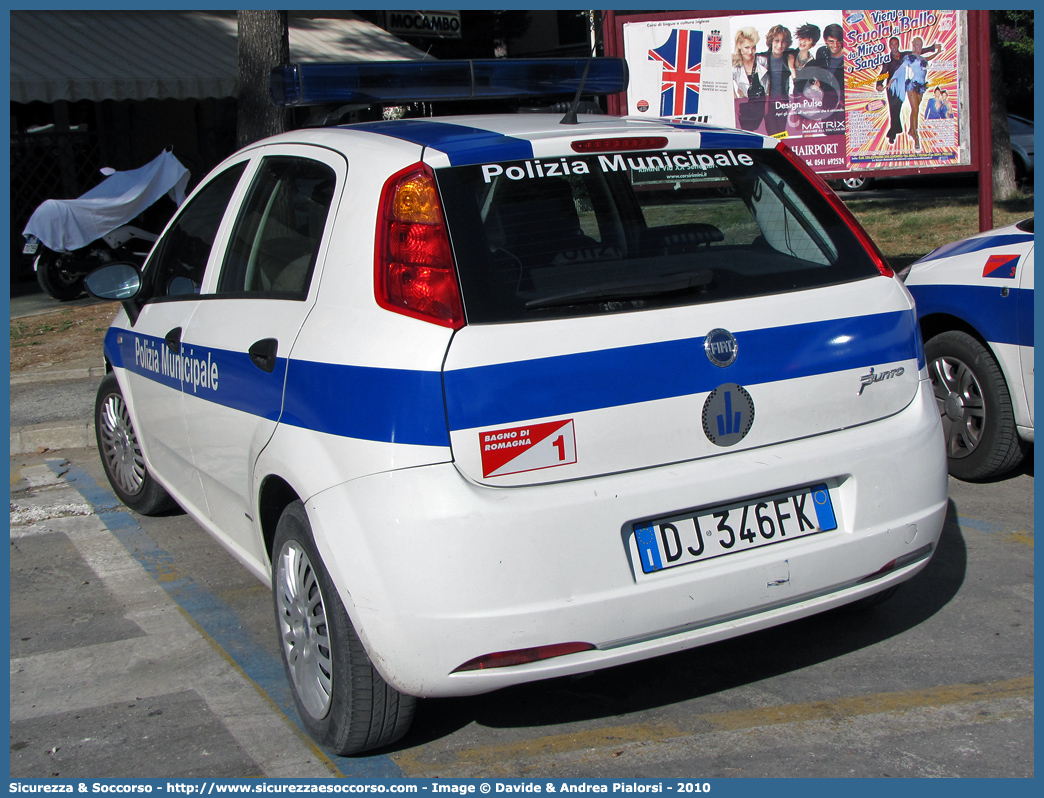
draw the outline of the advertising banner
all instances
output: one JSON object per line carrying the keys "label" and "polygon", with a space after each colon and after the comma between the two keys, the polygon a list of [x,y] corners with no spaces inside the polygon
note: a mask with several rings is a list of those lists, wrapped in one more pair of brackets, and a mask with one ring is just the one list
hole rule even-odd
{"label": "advertising banner", "polygon": [[849,162],[855,169],[891,168],[956,163],[959,156],[958,99],[958,63],[960,42],[957,11],[855,11],[845,12],[846,68],[849,89],[846,98]]}
{"label": "advertising banner", "polygon": [[731,17],[733,36],[733,59],[732,81],[736,96],[736,126],[786,140],[789,146],[817,171],[828,171],[846,168],[845,74],[844,69],[842,11],[802,11]]}
{"label": "advertising banner", "polygon": [[782,139],[815,170],[823,172],[857,171],[957,164],[961,159],[958,105],[961,28],[958,11],[878,11],[814,10],[628,23],[623,24],[624,52],[631,76],[627,94],[628,114],[734,127]]}
{"label": "advertising banner", "polygon": [[714,20],[700,19],[624,24],[625,51],[630,74],[628,93],[629,114],[637,116],[662,117],[734,127],[734,113],[729,76],[730,55],[726,45],[729,18],[719,18]]}

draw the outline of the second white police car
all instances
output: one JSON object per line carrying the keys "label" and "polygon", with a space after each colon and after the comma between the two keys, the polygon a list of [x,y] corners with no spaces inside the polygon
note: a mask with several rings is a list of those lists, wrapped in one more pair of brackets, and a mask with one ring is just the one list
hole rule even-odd
{"label": "second white police car", "polygon": [[1014,225],[988,231],[937,249],[912,265],[903,278],[915,297],[934,389],[945,434],[950,473],[965,480],[986,479],[1012,471],[1021,463],[1033,442],[1034,360],[1034,238],[1032,218]]}
{"label": "second white police car", "polygon": [[[105,341],[106,377],[96,403],[99,448],[112,484],[124,503],[147,514],[177,502],[273,590],[278,635],[302,722],[318,742],[341,754],[387,745],[406,733],[417,697],[470,695],[533,680],[591,671],[721,640],[854,602],[877,601],[927,565],[938,542],[948,501],[942,429],[910,294],[832,191],[779,141],[738,131],[626,118],[504,115],[403,120],[296,131],[251,145],[216,168],[178,211],[140,272],[124,263],[94,273],[91,291],[123,302]],[[285,84],[300,92],[311,72],[299,67]]]}

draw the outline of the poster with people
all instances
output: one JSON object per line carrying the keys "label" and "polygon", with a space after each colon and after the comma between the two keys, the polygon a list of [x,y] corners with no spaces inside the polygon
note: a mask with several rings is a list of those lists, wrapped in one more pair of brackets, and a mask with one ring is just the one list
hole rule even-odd
{"label": "poster with people", "polygon": [[905,167],[956,163],[959,156],[959,128],[957,108],[960,36],[957,11],[856,11],[846,12],[847,70],[850,88],[846,101],[850,168],[861,169]]}
{"label": "poster with people", "polygon": [[846,144],[844,36],[841,11],[802,11],[731,17],[733,36],[732,79],[737,127],[783,139],[817,171],[845,169]]}
{"label": "poster with people", "polygon": [[809,11],[789,11],[697,19],[628,22],[623,25],[624,51],[630,73],[627,101],[629,115],[693,121],[738,128],[782,139],[816,171],[828,172],[952,164],[962,162],[958,107],[961,18],[959,11]]}
{"label": "poster with people", "polygon": [[629,66],[628,113],[639,116],[656,116],[717,124],[783,138],[818,171],[845,169],[844,42],[841,11],[807,11],[720,18],[628,23],[623,26],[625,51]]}

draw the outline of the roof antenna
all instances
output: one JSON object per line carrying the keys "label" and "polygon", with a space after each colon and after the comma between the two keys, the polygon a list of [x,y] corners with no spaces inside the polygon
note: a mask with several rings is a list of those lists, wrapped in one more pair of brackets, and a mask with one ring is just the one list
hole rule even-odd
{"label": "roof antenna", "polygon": [[588,58],[575,96],[569,109],[560,121],[560,124],[567,124],[574,125],[578,124],[577,111],[580,100],[581,94],[587,78],[592,59]]}

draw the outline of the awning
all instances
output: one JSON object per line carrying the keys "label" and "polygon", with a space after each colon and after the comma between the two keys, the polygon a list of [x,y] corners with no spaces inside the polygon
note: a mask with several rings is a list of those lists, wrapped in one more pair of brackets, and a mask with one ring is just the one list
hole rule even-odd
{"label": "awning", "polygon": [[[43,101],[177,99],[236,96],[237,67],[236,12],[151,11],[12,11],[10,16],[11,102]],[[291,60],[349,61],[422,60],[426,54],[380,28],[348,12],[330,12],[336,18],[313,18],[291,13],[289,27]]]}

